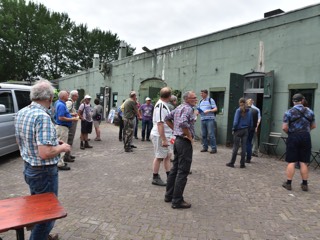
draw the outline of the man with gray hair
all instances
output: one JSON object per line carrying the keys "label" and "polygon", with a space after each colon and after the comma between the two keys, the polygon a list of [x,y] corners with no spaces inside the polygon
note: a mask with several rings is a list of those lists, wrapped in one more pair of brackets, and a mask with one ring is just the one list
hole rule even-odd
{"label": "man with gray hair", "polygon": [[[67,91],[60,91],[58,95],[59,99],[55,105],[56,105],[55,113],[56,129],[59,140],[66,142],[68,141],[69,127],[70,129],[72,125],[72,121],[78,121],[78,117],[72,117],[69,112],[66,105],[66,101],[68,100],[69,95]],[[64,159],[64,153],[61,153],[59,163],[58,161],[58,166],[59,170],[70,170],[70,167],[65,164]]]}
{"label": "man with gray hair", "polygon": [[177,97],[175,95],[171,95],[169,102],[167,104],[170,110],[170,111],[174,110],[177,105]]}
{"label": "man with gray hair", "polygon": [[[49,110],[51,104],[54,96],[54,89],[49,81],[45,80],[39,80],[31,89],[30,96],[32,103],[28,106],[17,112],[15,123],[15,133],[21,156],[24,161],[24,177],[26,182],[29,186],[30,191],[32,195],[51,192],[58,196],[58,171],[57,164],[59,160],[59,154],[61,153],[70,151],[70,145],[58,140],[53,122],[52,122]],[[35,224],[32,230],[30,240],[47,239],[58,239],[57,234],[53,235],[49,235],[54,225],[54,221],[50,221],[45,223]]]}
{"label": "man with gray hair", "polygon": [[[69,98],[67,102],[66,101],[66,105],[72,117],[78,117],[78,115],[75,104],[78,99],[79,95],[77,90],[72,90],[69,95]],[[78,121],[72,121],[72,124],[69,130],[68,139],[68,143],[71,147],[73,144],[73,142],[77,127]],[[74,162],[75,156],[71,155],[71,152],[69,152],[65,154],[64,159],[65,162]]]}
{"label": "man with gray hair", "polygon": [[194,125],[196,119],[193,108],[197,104],[197,99],[196,95],[193,91],[189,91],[185,93],[184,92],[183,97],[184,103],[179,106],[168,115],[165,119],[168,126],[173,129],[173,133],[176,137],[173,148],[174,148],[174,156],[173,165],[170,171],[167,181],[166,192],[164,202],[172,202],[172,208],[176,209],[179,208],[185,209],[186,208],[190,208],[191,204],[184,201],[183,194],[187,181],[187,177],[190,172],[192,160],[193,150],[193,145],[192,147],[194,136],[195,136]]}

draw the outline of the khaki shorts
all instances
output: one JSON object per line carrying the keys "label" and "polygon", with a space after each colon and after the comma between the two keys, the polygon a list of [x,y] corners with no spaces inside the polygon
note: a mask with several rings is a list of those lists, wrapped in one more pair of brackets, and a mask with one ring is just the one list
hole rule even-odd
{"label": "khaki shorts", "polygon": [[95,121],[94,119],[93,124],[95,128],[98,128],[100,124],[100,121]]}
{"label": "khaki shorts", "polygon": [[171,143],[170,144],[170,140],[171,138],[166,137],[169,145],[168,147],[163,147],[162,145],[162,141],[160,137],[161,136],[155,136],[151,134],[150,138],[153,144],[154,148],[155,157],[158,158],[165,158],[169,155],[168,154],[172,152],[173,147]]}

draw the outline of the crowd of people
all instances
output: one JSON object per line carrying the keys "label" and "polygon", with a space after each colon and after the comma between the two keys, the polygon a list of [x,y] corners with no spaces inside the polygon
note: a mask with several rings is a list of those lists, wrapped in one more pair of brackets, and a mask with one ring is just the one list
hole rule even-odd
{"label": "crowd of people", "polygon": [[[145,103],[139,106],[136,91],[131,91],[128,99],[124,100],[118,111],[120,123],[119,130],[119,140],[123,141],[124,151],[129,154],[136,147],[132,143],[135,129],[140,119],[142,122],[141,141],[151,141],[154,149],[152,184],[165,187],[164,201],[170,203],[173,209],[183,209],[190,208],[192,204],[184,200],[184,191],[191,168],[193,155],[193,144],[195,136],[194,124],[200,115],[202,139],[202,153],[208,152],[211,147],[210,154],[217,154],[217,146],[214,131],[215,125],[215,113],[219,110],[213,98],[209,98],[207,89],[201,90],[200,94],[202,98],[198,103],[196,93],[190,90],[182,94],[182,103],[177,107],[177,97],[172,95],[170,87],[165,87],[160,90],[160,97],[153,106],[149,97],[145,98]],[[76,133],[77,123],[81,119],[80,150],[94,147],[89,144],[89,136],[94,126],[96,133],[95,141],[102,141],[99,126],[101,122],[103,109],[98,98],[94,101],[95,107],[91,107],[91,96],[86,95],[77,110],[75,105],[79,96],[76,90],[69,92],[63,90],[59,92],[57,101],[53,104],[54,89],[48,80],[40,80],[32,87],[30,95],[32,103],[18,112],[15,123],[16,137],[25,166],[24,173],[31,194],[38,194],[52,191],[58,197],[58,170],[70,170],[69,162],[74,162],[76,157],[71,154],[71,148]],[[287,181],[282,185],[285,189],[290,190],[296,162],[300,162],[300,169],[302,180],[301,187],[303,191],[308,191],[308,169],[307,165],[310,161],[311,145],[310,131],[316,127],[314,114],[312,110],[303,106],[304,96],[300,94],[295,94],[292,99],[294,106],[284,114],[282,129],[288,134],[286,159],[287,163]],[[261,119],[260,110],[255,107],[252,99],[239,98],[239,108],[235,111],[232,132],[234,137],[234,141],[231,160],[225,165],[234,168],[239,147],[242,149],[240,163],[240,168],[246,168],[245,163],[250,163],[254,150],[253,144]],[[50,234],[55,221],[50,221],[46,223],[36,224],[32,230],[30,239],[58,239],[58,237]],[[161,178],[159,173],[162,162],[167,182]]]}

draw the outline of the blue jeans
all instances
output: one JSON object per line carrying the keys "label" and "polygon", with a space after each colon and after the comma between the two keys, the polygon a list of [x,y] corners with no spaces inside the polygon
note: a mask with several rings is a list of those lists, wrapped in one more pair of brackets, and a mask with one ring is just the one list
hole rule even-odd
{"label": "blue jeans", "polygon": [[254,129],[253,131],[249,131],[248,133],[247,142],[246,150],[247,156],[247,160],[249,160],[250,162],[252,155],[252,141],[255,133]]}
{"label": "blue jeans", "polygon": [[[32,168],[32,166],[25,162],[24,177],[26,182],[29,186],[30,191],[31,195],[52,192],[58,197],[58,169],[56,165],[49,166],[45,167],[45,166],[37,168]],[[38,224],[34,225],[30,236],[30,240],[48,239],[48,236],[51,230],[53,229],[55,221],[45,222],[47,223]]]}
{"label": "blue jeans", "polygon": [[[153,126],[153,123],[151,119],[149,120],[142,120],[142,139],[145,139],[145,135],[147,140],[148,139],[150,138],[150,134]],[[145,134],[146,130],[147,128],[147,134]]]}
{"label": "blue jeans", "polygon": [[214,119],[210,120],[202,120],[201,122],[202,140],[203,149],[208,150],[208,138],[209,136],[209,140],[210,146],[212,150],[216,150],[216,141],[214,133]]}

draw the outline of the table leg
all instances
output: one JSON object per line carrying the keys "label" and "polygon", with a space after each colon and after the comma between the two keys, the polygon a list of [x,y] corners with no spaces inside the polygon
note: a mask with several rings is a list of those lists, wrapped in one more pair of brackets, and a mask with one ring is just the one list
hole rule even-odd
{"label": "table leg", "polygon": [[16,229],[16,234],[17,240],[24,240],[25,239],[24,236],[24,228],[19,228],[21,229]]}

